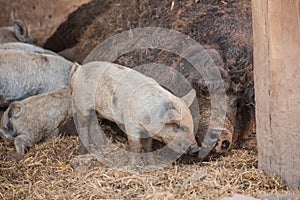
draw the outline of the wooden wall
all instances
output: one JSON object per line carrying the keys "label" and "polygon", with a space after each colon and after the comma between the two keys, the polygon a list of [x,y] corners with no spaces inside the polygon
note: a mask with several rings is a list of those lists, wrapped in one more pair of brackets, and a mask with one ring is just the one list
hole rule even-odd
{"label": "wooden wall", "polygon": [[257,138],[258,142],[259,158],[259,167],[268,174],[276,174],[286,181],[289,187],[293,188],[300,189],[300,11],[299,5],[300,0],[252,0],[254,39],[254,71],[255,81],[256,103]]}

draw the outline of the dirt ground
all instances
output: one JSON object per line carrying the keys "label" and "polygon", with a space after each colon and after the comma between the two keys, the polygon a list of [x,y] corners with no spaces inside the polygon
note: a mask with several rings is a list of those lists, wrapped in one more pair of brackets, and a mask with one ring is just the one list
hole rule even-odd
{"label": "dirt ground", "polygon": [[14,20],[19,19],[24,21],[27,25],[33,37],[38,38],[38,44],[42,46],[48,37],[52,35],[60,24],[66,19],[69,14],[75,10],[81,5],[90,1],[91,0],[53,0],[49,1],[43,0],[0,0],[0,6],[1,10],[0,15],[0,26],[11,26]]}

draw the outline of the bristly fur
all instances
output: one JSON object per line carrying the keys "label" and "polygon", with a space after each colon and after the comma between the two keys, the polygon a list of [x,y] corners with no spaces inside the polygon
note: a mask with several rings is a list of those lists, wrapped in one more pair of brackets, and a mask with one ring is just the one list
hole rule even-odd
{"label": "bristly fur", "polygon": [[10,136],[15,137],[16,135],[14,131],[13,122],[12,124],[12,119],[14,115],[14,106],[10,106],[8,112],[8,116],[6,126],[8,130],[9,135],[12,135]]}

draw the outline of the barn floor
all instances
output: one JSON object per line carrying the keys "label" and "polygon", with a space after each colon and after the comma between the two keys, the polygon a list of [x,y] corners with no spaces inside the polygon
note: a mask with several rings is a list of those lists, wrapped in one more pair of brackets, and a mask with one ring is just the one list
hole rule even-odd
{"label": "barn floor", "polygon": [[297,193],[294,191],[289,191],[282,181],[275,177],[265,176],[262,171],[257,169],[257,152],[249,150],[233,150],[229,153],[217,159],[212,158],[210,162],[197,163],[192,165],[182,164],[171,166],[163,170],[141,173],[118,171],[114,169],[108,168],[100,164],[95,164],[91,166],[86,170],[81,171],[72,169],[69,163],[70,159],[79,154],[80,150],[80,145],[78,137],[74,136],[63,136],[50,139],[38,145],[33,146],[27,154],[23,157],[17,156],[11,143],[0,141],[0,199],[220,199],[220,197],[227,197],[233,194],[243,194],[255,197],[259,197],[261,194],[280,193]]}

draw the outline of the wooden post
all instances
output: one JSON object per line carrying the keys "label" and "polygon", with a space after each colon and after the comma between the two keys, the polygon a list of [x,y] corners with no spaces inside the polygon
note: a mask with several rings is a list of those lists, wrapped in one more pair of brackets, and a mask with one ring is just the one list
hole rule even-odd
{"label": "wooden post", "polygon": [[268,174],[275,174],[279,176],[287,183],[290,188],[300,189],[300,9],[300,0],[252,0],[254,39],[254,75],[256,98],[256,109],[257,135],[259,155],[259,168]]}

